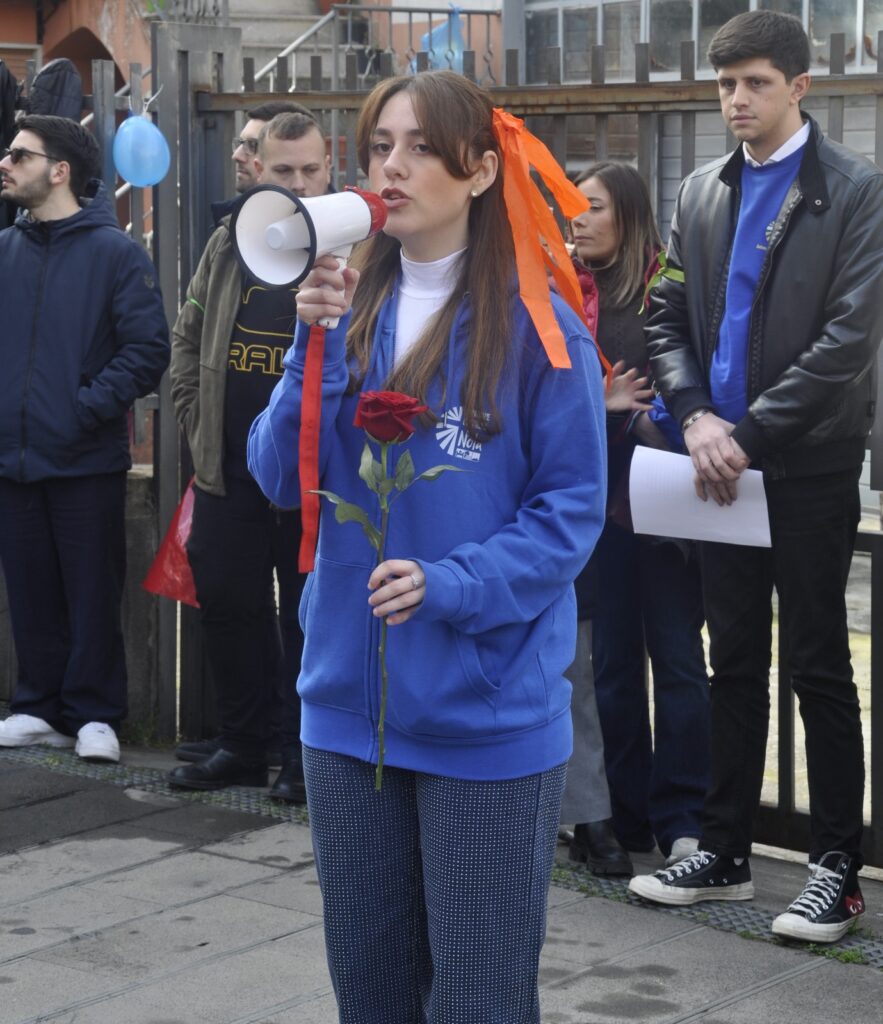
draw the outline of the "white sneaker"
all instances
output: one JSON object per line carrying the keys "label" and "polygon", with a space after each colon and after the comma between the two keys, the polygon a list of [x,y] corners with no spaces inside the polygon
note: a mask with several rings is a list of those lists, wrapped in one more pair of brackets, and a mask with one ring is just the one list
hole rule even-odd
{"label": "white sneaker", "polygon": [[687,836],[676,839],[672,845],[670,854],[665,862],[667,868],[678,862],[689,857],[698,850],[698,839],[693,837]]}
{"label": "white sneaker", "polygon": [[74,739],[57,731],[44,720],[34,716],[23,714],[14,714],[0,723],[0,747],[19,747],[35,745],[45,745],[57,748],[67,748],[74,745]]}
{"label": "white sneaker", "polygon": [[113,729],[107,724],[96,722],[89,722],[78,731],[75,752],[82,759],[92,761],[103,761],[118,762],[120,758],[120,749],[117,737]]}

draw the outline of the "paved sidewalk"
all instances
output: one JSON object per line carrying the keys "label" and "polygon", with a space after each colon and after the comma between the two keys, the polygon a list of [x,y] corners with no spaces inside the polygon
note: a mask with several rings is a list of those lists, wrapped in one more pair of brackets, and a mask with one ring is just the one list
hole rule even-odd
{"label": "paved sidewalk", "polygon": [[[0,751],[0,1024],[203,1024],[335,1024],[337,1017],[324,957],[320,899],[303,812],[270,804],[263,791],[240,789],[214,794],[170,794],[163,775],[174,763],[169,753],[126,749],[121,767],[85,765],[68,752],[35,749]],[[758,897],[752,904],[707,904],[675,911],[649,908],[627,894],[624,882],[601,882],[567,865],[563,850],[551,892],[548,932],[541,973],[543,1024],[673,1024],[700,1020],[704,1024],[880,1024],[883,1002],[883,873],[862,881],[869,909],[859,931],[824,954],[768,940],[769,920],[801,889],[807,871],[798,863],[764,857],[752,859]],[[635,858],[641,870],[653,870],[660,860],[650,855]]]}

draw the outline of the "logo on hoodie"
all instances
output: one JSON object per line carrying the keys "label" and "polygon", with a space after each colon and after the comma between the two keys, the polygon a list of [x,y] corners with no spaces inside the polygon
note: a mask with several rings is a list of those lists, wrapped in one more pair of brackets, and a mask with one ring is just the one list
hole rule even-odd
{"label": "logo on hoodie", "polygon": [[455,406],[446,412],[436,428],[436,437],[442,449],[449,455],[470,462],[480,461],[482,445],[471,438],[466,431],[463,425],[463,411],[462,406]]}

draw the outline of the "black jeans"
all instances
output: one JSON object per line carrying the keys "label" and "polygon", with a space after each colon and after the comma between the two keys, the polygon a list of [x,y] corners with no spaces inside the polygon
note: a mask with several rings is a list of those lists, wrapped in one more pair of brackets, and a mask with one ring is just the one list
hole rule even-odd
{"label": "black jeans", "polygon": [[[605,760],[615,834],[628,849],[652,848],[654,838],[667,856],[675,839],[698,836],[708,781],[709,751],[709,688],[701,636],[703,617],[699,568],[692,548],[688,555],[676,544],[636,535],[608,521],[595,549],[600,599],[593,620],[593,657],[596,699],[603,735]],[[652,665],[654,693],[654,724],[651,732],[645,660],[645,645]]]}
{"label": "black jeans", "polygon": [[126,472],[109,473],[25,483],[0,478],[0,557],[5,575],[13,634],[19,666],[17,683],[10,706],[13,713],[29,714],[45,720],[57,730],[73,736],[87,722],[104,722],[117,729],[127,710],[127,679],[121,620],[121,605],[126,569],[125,517]]}
{"label": "black jeans", "polygon": [[[300,706],[296,686],[304,644],[297,613],[305,577],[296,570],[301,531],[299,511],[274,510],[255,482],[227,475],[225,497],[214,496],[195,487],[193,523],[187,549],[196,586],[206,656],[216,688],[223,748],[252,761],[263,761],[272,733],[278,734],[285,759],[299,757]],[[279,585],[279,611],[277,615],[273,583],[274,567]]]}
{"label": "black jeans", "polygon": [[779,628],[785,640],[787,671],[798,701],[805,732],[811,820],[811,861],[832,849],[858,856],[863,816],[864,763],[859,703],[853,677],[848,639],[845,590],[860,513],[857,468],[846,472],[766,482],[772,549],[708,543],[701,545],[701,566],[712,670],[712,751],[711,784],[706,800],[701,848],[736,858],[750,854],[753,821],[761,794],[769,717],[769,676],[772,635],[771,594],[774,585],[779,596]]}

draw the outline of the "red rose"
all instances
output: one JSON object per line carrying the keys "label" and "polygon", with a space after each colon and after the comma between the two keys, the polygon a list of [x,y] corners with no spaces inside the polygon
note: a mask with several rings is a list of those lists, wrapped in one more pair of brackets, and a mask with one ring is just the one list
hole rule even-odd
{"label": "red rose", "polygon": [[406,441],[417,430],[412,419],[427,410],[427,406],[422,404],[414,397],[398,392],[381,391],[361,393],[354,420],[354,425],[363,429],[375,440],[382,443],[395,443]]}

